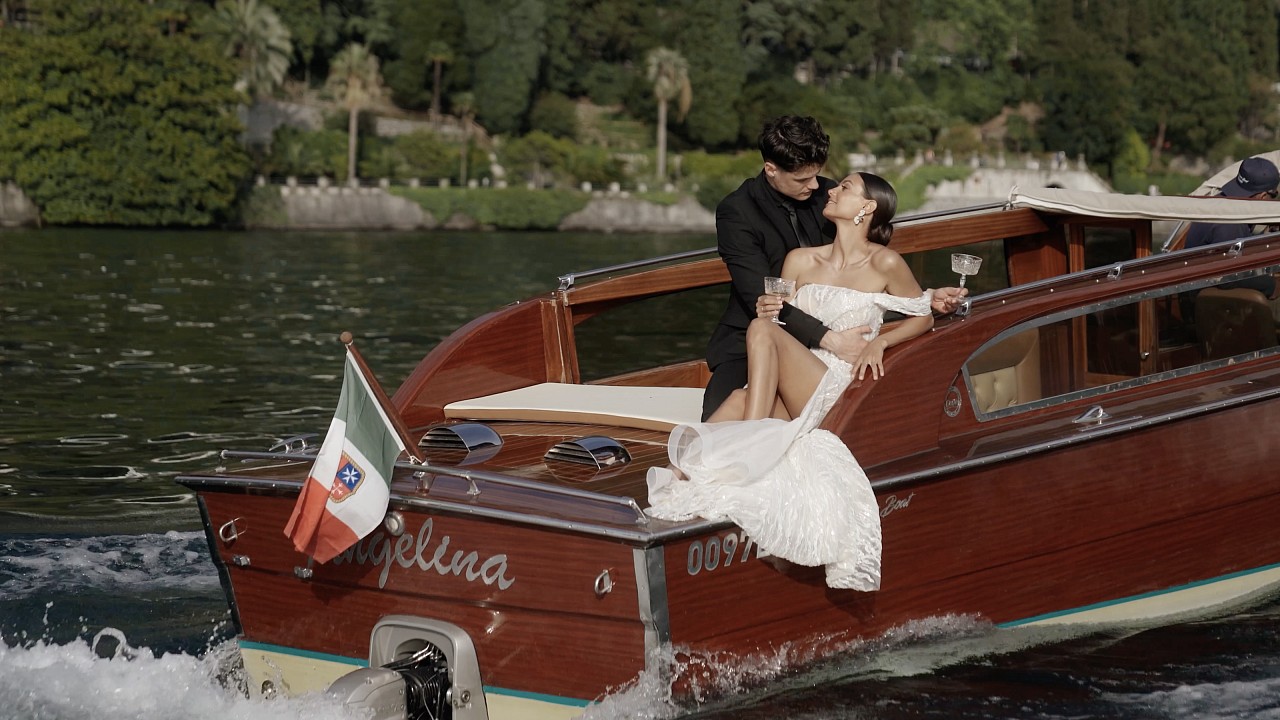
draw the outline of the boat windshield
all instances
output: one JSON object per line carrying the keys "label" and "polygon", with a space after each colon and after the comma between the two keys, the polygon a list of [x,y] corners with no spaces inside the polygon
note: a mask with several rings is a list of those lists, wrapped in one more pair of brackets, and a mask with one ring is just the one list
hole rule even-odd
{"label": "boat windshield", "polygon": [[[964,364],[964,376],[977,418],[986,420],[1198,372],[1280,352],[1277,333],[1280,306],[1255,287],[1280,270],[1280,266],[1267,266],[1079,307],[1016,325],[984,345]],[[1156,352],[1143,351],[1154,345]]]}

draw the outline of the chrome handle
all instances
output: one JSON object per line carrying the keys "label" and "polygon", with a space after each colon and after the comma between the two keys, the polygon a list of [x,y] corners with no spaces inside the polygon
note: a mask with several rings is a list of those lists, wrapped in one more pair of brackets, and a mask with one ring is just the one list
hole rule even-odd
{"label": "chrome handle", "polygon": [[598,598],[602,598],[613,590],[613,583],[610,576],[609,570],[606,569],[599,574],[595,580],[594,587],[594,592]]}
{"label": "chrome handle", "polygon": [[232,545],[243,533],[236,524],[244,519],[237,517],[225,523],[219,528],[218,533],[221,540],[227,545]]}

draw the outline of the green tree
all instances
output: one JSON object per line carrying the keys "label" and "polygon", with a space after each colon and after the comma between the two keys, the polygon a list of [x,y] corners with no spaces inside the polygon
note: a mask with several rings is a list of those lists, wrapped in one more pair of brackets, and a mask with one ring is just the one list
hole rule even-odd
{"label": "green tree", "polygon": [[529,123],[531,130],[541,130],[556,137],[574,139],[578,138],[579,128],[576,103],[565,95],[554,92],[548,92],[541,95],[535,102],[530,112]]}
{"label": "green tree", "polygon": [[470,76],[470,59],[463,43],[465,30],[461,13],[455,0],[392,0],[391,11],[396,30],[387,41],[385,53],[379,53],[384,60],[383,71],[384,79],[396,104],[408,108],[434,108],[433,113],[437,116],[444,111],[444,100],[450,92],[463,89]]}
{"label": "green tree", "polygon": [[309,83],[311,66],[325,31],[325,15],[321,0],[262,0],[274,10],[283,25],[289,30],[291,42],[303,79]]}
{"label": "green tree", "polygon": [[573,153],[573,143],[569,141],[555,138],[541,131],[534,131],[526,135],[510,140],[503,146],[501,154],[504,165],[514,172],[520,174],[536,187],[546,187],[558,178],[567,182],[566,166]]}
{"label": "green tree", "polygon": [[[674,0],[665,6],[666,12],[662,18],[662,33],[671,40],[663,43],[679,50],[689,63],[689,81],[698,91],[698,101],[686,116],[684,129],[688,139],[709,148],[732,147],[738,138],[741,120],[736,105],[743,92],[747,77],[744,53],[740,44],[741,4],[736,0]],[[780,107],[775,115],[787,110]]]}
{"label": "green tree", "polygon": [[474,60],[473,91],[475,95],[477,113],[483,124],[494,134],[513,133],[521,129],[534,94],[535,81],[544,51],[545,12],[542,0],[491,0],[487,2],[469,2],[462,5],[468,51]]}
{"label": "green tree", "polygon": [[1241,131],[1251,137],[1275,137],[1277,101],[1274,85],[1280,61],[1280,19],[1276,8],[1270,7],[1268,3],[1244,3],[1244,32],[1243,45],[1249,49],[1249,63],[1247,81],[1247,103],[1241,118]]}
{"label": "green tree", "polygon": [[[893,43],[883,38],[889,28],[881,14],[876,12],[877,0],[824,0],[817,4],[817,13],[814,22],[816,29],[812,43],[811,56],[807,65],[812,82],[822,86],[828,85],[839,76],[852,70],[873,71],[878,67],[879,46]],[[898,18],[909,3],[898,2],[892,16]],[[892,61],[901,46],[894,45],[885,55]]]}
{"label": "green tree", "polygon": [[44,0],[37,31],[0,27],[0,64],[6,76],[0,83],[0,177],[11,177],[40,208],[44,221],[55,224],[164,225],[205,225],[228,220],[250,173],[249,158],[237,140],[242,128],[233,110],[245,97],[233,89],[235,69],[218,48],[179,30],[170,36],[166,17],[153,7],[133,0],[97,0],[92,14],[77,0]]}
{"label": "green tree", "polygon": [[1040,50],[1035,62],[1045,115],[1040,125],[1040,133],[1047,150],[1066,152],[1070,155],[1084,154],[1091,162],[1104,164],[1110,167],[1130,128],[1133,111],[1133,68],[1118,51],[1102,43],[1097,34],[1083,30],[1070,14],[1070,8],[1045,0],[1037,19],[1040,37],[1050,39]]}
{"label": "green tree", "polygon": [[219,0],[212,13],[203,17],[198,29],[223,48],[227,56],[235,59],[240,71],[237,88],[255,97],[268,95],[279,86],[288,70],[293,52],[290,33],[271,7],[256,0]]}
{"label": "green tree", "polygon": [[658,105],[656,145],[657,143],[657,166],[656,177],[660,182],[666,180],[667,119],[669,102],[677,101],[677,120],[683,120],[691,105],[692,93],[688,75],[688,62],[677,52],[663,46],[650,51],[647,56],[647,76],[653,87],[653,93]]}
{"label": "green tree", "polygon": [[921,55],[948,58],[954,65],[967,67],[982,71],[1006,65],[1032,37],[1034,30],[1030,0],[919,0],[921,17],[928,19],[920,24],[916,40],[916,49]]}
{"label": "green tree", "polygon": [[357,175],[357,161],[358,123],[360,111],[374,104],[383,97],[384,89],[379,71],[378,57],[371,53],[367,45],[351,43],[333,59],[325,86],[330,95],[338,100],[348,112],[348,181],[353,182]]}
{"label": "green tree", "polygon": [[572,97],[589,96],[599,103],[609,104],[621,101],[628,87],[629,66],[635,64],[646,44],[649,27],[659,11],[654,4],[639,3],[632,0],[544,0],[546,18],[544,39],[546,48],[542,71],[542,81],[547,89]]}
{"label": "green tree", "polygon": [[455,149],[433,132],[420,130],[394,138],[393,144],[405,163],[408,176],[424,178],[453,178],[456,174]]}

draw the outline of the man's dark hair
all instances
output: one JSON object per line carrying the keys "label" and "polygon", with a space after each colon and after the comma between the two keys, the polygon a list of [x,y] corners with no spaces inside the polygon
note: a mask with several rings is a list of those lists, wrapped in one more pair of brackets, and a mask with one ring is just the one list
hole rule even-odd
{"label": "man's dark hair", "polygon": [[784,115],[769,121],[765,124],[759,137],[759,146],[763,159],[788,172],[794,172],[801,168],[814,165],[824,166],[828,157],[830,139],[816,119],[809,116]]}

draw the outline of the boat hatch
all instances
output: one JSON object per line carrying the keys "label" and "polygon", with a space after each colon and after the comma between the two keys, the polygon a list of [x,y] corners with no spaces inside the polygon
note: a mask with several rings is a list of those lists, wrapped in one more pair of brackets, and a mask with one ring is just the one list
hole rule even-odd
{"label": "boat hatch", "polygon": [[380,720],[422,718],[465,720],[488,720],[488,710],[474,645],[465,631],[450,623],[411,616],[395,615],[383,618],[373,629],[370,640],[369,667],[351,672],[333,682],[326,692],[348,706]]}
{"label": "boat hatch", "polygon": [[622,465],[631,462],[631,457],[625,447],[615,439],[605,436],[587,436],[576,440],[564,441],[553,446],[544,456],[544,460],[551,461],[553,460],[595,466],[598,470]]}

